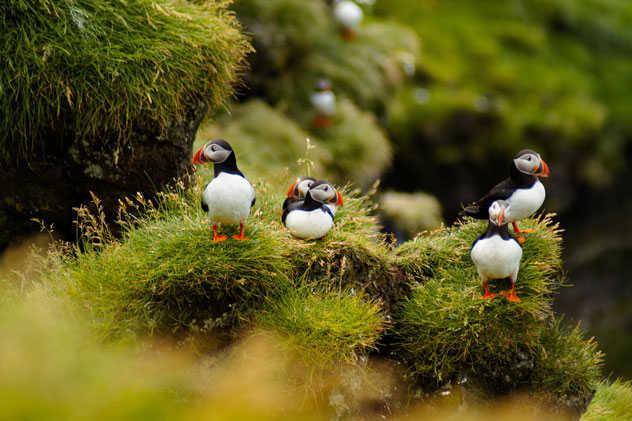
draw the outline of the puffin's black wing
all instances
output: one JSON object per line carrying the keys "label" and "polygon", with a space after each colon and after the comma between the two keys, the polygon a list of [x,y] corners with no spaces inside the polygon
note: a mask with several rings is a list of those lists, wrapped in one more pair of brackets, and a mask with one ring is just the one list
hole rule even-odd
{"label": "puffin's black wing", "polygon": [[282,221],[285,225],[285,220],[290,211],[300,208],[303,204],[305,200],[293,197],[286,197],[282,205],[282,211],[283,209],[282,217]]}
{"label": "puffin's black wing", "polygon": [[497,200],[505,200],[513,194],[517,187],[514,181],[510,178],[508,178],[493,187],[487,194],[477,201],[469,205],[458,214],[462,217],[467,216],[477,219],[488,219],[489,217],[488,210],[490,205]]}
{"label": "puffin's black wing", "polygon": [[[201,200],[201,206],[202,210],[206,213],[208,213],[209,207],[208,209],[208,205],[204,202],[204,197],[202,193]],[[202,190],[204,191],[210,182],[206,184],[204,189]]]}

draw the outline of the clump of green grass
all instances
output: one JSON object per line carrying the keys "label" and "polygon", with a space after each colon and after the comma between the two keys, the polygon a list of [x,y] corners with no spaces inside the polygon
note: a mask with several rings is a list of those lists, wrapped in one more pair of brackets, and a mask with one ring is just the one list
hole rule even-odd
{"label": "clump of green grass", "polygon": [[[411,363],[411,371],[426,385],[438,385],[461,376],[475,377],[489,390],[495,393],[502,393],[531,382],[541,389],[546,378],[557,378],[566,375],[576,388],[574,391],[585,399],[599,371],[599,356],[592,345],[565,333],[564,339],[558,337],[554,343],[570,341],[585,351],[579,351],[576,373],[561,367],[548,373],[538,367],[538,347],[546,348],[548,325],[552,317],[550,296],[563,280],[560,257],[560,232],[557,225],[547,217],[520,222],[522,226],[536,229],[523,244],[523,255],[515,291],[522,301],[516,304],[508,302],[501,296],[490,302],[479,298],[483,290],[476,269],[469,256],[471,245],[485,229],[486,221],[472,221],[423,235],[404,245],[397,251],[402,269],[416,280],[412,291],[396,315],[393,332],[402,357]],[[496,292],[510,289],[509,280],[490,281],[490,290]],[[566,386],[561,384],[550,388],[552,396],[563,397],[570,393]]]}
{"label": "clump of green grass", "polygon": [[257,325],[265,329],[270,329],[280,334],[285,338],[288,351],[306,364],[322,368],[334,366],[341,362],[356,363],[359,357],[374,348],[385,326],[379,303],[367,297],[361,292],[339,288],[327,281],[321,283],[317,282],[302,287],[297,286],[282,293],[256,316]]}
{"label": "clump of green grass", "polygon": [[613,382],[607,380],[603,380],[597,384],[595,397],[590,404],[587,411],[582,415],[581,419],[587,421],[622,421],[627,420],[632,412],[632,382],[618,379]]}
{"label": "clump of green grass", "polygon": [[601,370],[603,355],[597,348],[597,344],[591,337],[586,341],[584,333],[578,325],[574,328],[561,325],[561,320],[551,320],[547,324],[545,329],[539,339],[539,343],[535,350],[534,371],[532,382],[534,389],[538,391],[539,395],[563,408],[567,408],[578,413],[585,411],[594,395],[595,389]]}
{"label": "clump of green grass", "polygon": [[[418,385],[428,392],[462,375],[490,396],[526,388],[565,408],[583,408],[591,396],[601,357],[592,342],[583,340],[578,332],[552,328],[551,295],[562,282],[559,229],[548,217],[523,221],[520,227],[537,229],[527,236],[516,291],[522,302],[514,305],[500,296],[491,302],[479,299],[483,289],[469,254],[471,244],[485,229],[485,221],[473,221],[421,235],[395,250],[386,243],[372,214],[371,196],[341,188],[345,200],[336,217],[335,227],[322,239],[306,241],[294,238],[280,223],[280,208],[287,187],[256,182],[258,200],[245,231],[250,241],[213,243],[210,224],[198,204],[203,184],[200,178],[189,188],[165,193],[157,204],[148,204],[140,198],[126,202],[128,209],[119,216],[126,231],[120,241],[102,232],[100,217],[84,219],[91,229],[83,250],[76,248],[58,250],[41,279],[45,286],[81,312],[88,312],[92,328],[101,337],[116,339],[147,335],[173,337],[207,345],[230,342],[245,325],[263,328],[284,336],[285,350],[305,358],[314,367],[325,367],[334,361],[349,362],[374,351],[406,363]],[[490,288],[496,292],[510,288],[507,280],[491,281]],[[199,173],[205,180],[212,168],[201,167]],[[236,227],[220,227],[223,233],[236,233]]]}
{"label": "clump of green grass", "polygon": [[105,2],[92,0],[63,1],[59,0],[44,0],[36,2],[18,0],[3,3],[0,9],[5,17],[0,23],[2,51],[12,52],[0,72],[0,132],[0,157],[3,161],[11,157],[28,155],[46,149],[45,140],[53,134],[64,145],[47,145],[51,150],[83,139],[93,145],[106,144],[112,151],[126,144],[134,131],[150,128],[154,131],[166,131],[169,122],[184,116],[205,101],[212,109],[221,106],[229,96],[243,66],[244,57],[251,49],[233,15],[223,3],[215,1],[192,3],[184,0],[164,1]]}
{"label": "clump of green grass", "polygon": [[[146,220],[135,222],[120,240],[108,239],[107,232],[98,243],[101,247],[69,253],[61,249],[54,270],[46,272],[47,284],[62,290],[69,300],[91,312],[98,331],[105,336],[118,336],[127,333],[174,333],[184,328],[203,329],[209,330],[213,328],[231,329],[237,326],[261,298],[288,282],[286,275],[288,268],[282,244],[283,232],[269,229],[255,218],[250,219],[245,231],[251,241],[214,243],[210,224],[206,216],[198,206],[201,188],[199,183],[187,196],[172,195],[164,198],[160,205],[146,205],[155,212],[148,215]],[[233,233],[238,227],[220,227],[225,233]],[[161,207],[171,211],[161,212]]]}

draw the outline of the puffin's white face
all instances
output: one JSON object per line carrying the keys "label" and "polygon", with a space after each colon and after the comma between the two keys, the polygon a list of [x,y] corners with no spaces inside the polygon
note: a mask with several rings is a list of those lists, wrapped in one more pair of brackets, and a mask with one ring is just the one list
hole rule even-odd
{"label": "puffin's white face", "polygon": [[526,174],[536,175],[541,176],[548,177],[548,168],[546,164],[541,158],[539,154],[529,151],[522,154],[514,159],[514,163],[517,169],[522,172]]}
{"label": "puffin's white face", "polygon": [[299,179],[296,187],[297,191],[298,192],[297,197],[302,198],[304,198],[306,194],[310,187],[314,184],[315,180],[311,179],[307,178],[309,179]]}
{"label": "puffin's white face", "polygon": [[204,154],[206,158],[210,161],[214,163],[221,163],[225,161],[232,152],[232,150],[225,149],[225,148],[218,144],[214,143],[211,141],[205,145],[204,150]]}
{"label": "puffin's white face", "polygon": [[335,188],[331,184],[327,183],[323,183],[309,189],[311,195],[313,199],[322,203],[335,203],[337,200],[338,193]]}
{"label": "puffin's white face", "polygon": [[507,201],[501,200],[497,200],[492,203],[489,208],[489,217],[490,221],[496,225],[501,226],[506,224],[511,210],[510,205]]}

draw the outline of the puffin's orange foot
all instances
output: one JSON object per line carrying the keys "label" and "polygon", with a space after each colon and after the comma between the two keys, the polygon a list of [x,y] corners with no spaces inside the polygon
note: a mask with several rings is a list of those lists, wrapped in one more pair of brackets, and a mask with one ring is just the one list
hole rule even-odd
{"label": "puffin's orange foot", "polygon": [[512,222],[513,228],[514,228],[514,232],[518,234],[525,233],[531,233],[535,232],[535,229],[526,229],[520,230],[516,222]]}
{"label": "puffin's orange foot", "polygon": [[315,115],[312,121],[313,126],[318,129],[322,128],[326,128],[332,126],[333,124],[333,118],[328,116],[323,116]]}
{"label": "puffin's orange foot", "polygon": [[484,299],[488,299],[490,301],[494,299],[494,298],[498,295],[494,293],[490,293],[489,291],[484,295],[483,295],[479,298]]}
{"label": "puffin's orange foot", "polygon": [[227,240],[228,237],[226,236],[219,235],[217,231],[217,227],[214,223],[213,228],[214,238],[214,242],[221,242]]}
{"label": "puffin's orange foot", "polygon": [[520,235],[516,237],[517,241],[522,244],[523,243],[526,241],[525,237]]}
{"label": "puffin's orange foot", "polygon": [[516,303],[522,302],[521,301],[517,296],[514,291],[505,291],[501,293],[501,294],[506,297],[508,301]]}
{"label": "puffin's orange foot", "polygon": [[238,240],[249,240],[249,238],[244,235],[242,234],[244,233],[240,233],[240,234],[232,236],[233,239]]}

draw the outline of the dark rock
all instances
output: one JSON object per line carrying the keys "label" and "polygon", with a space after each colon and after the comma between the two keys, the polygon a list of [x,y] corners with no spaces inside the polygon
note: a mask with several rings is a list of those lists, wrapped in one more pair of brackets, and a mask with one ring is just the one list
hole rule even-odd
{"label": "dark rock", "polygon": [[[64,239],[74,239],[75,232],[73,221],[76,217],[75,207],[91,204],[92,199],[90,193],[94,193],[102,202],[106,217],[110,220],[116,216],[119,199],[139,192],[150,199],[167,184],[186,173],[190,166],[192,144],[199,125],[208,110],[207,103],[200,103],[198,107],[190,111],[185,117],[174,120],[165,130],[154,129],[134,132],[126,145],[118,148],[116,139],[106,143],[98,141],[67,142],[67,136],[57,134],[47,143],[47,151],[35,152],[28,162],[23,160],[12,166],[5,164],[0,167],[0,181],[3,191],[0,201],[0,223],[3,228],[0,234],[0,250],[8,245],[26,237],[39,229],[39,225],[31,220],[35,218],[43,221],[47,226],[54,225],[54,231]],[[54,148],[49,145],[65,145]]]}

